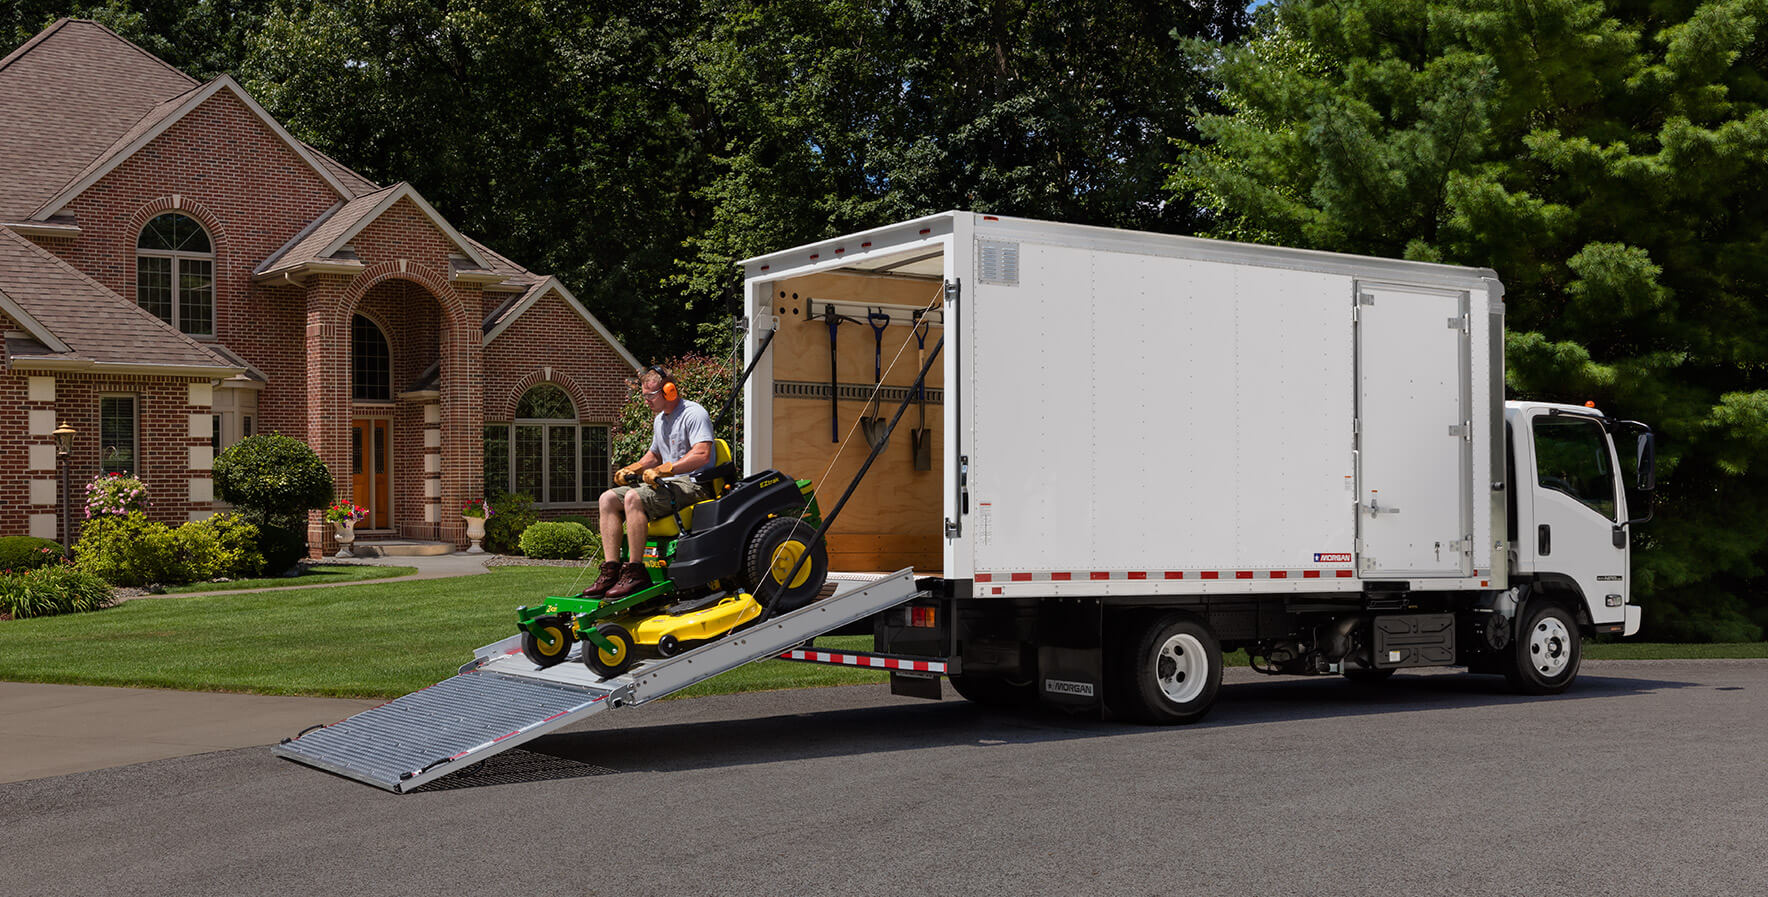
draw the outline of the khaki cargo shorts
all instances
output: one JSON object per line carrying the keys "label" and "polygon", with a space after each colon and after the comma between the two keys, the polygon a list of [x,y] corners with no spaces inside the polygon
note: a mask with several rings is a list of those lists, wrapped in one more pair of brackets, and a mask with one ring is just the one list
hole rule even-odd
{"label": "khaki cargo shorts", "polygon": [[[683,509],[712,497],[707,489],[692,480],[664,479],[659,484],[667,488],[669,495],[648,485],[614,487],[611,491],[624,502],[626,494],[636,489],[639,493],[642,506],[648,519],[655,520],[671,516],[676,510]],[[674,504],[669,496],[673,494]]]}

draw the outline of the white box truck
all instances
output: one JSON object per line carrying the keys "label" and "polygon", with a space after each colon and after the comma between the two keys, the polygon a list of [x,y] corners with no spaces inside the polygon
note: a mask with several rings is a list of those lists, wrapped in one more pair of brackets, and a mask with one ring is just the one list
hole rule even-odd
{"label": "white box truck", "polygon": [[[1584,406],[1504,401],[1504,288],[1493,271],[950,212],[744,260],[749,378],[745,385],[744,466],[822,477],[823,508],[868,450],[840,433],[935,393],[936,412],[911,443],[900,432],[878,452],[875,489],[863,491],[826,538],[838,559],[916,557],[921,596],[873,622],[879,653],[940,659],[962,696],[986,703],[1047,703],[1163,723],[1199,719],[1217,696],[1224,650],[1244,649],[1261,672],[1381,679],[1404,667],[1457,666],[1500,674],[1526,693],[1558,693],[1575,679],[1583,636],[1636,633],[1641,617],[1629,594],[1629,529],[1648,518],[1654,454],[1650,429]],[[938,679],[911,672],[892,674],[898,692],[938,696]],[[913,382],[921,349],[942,353],[925,383]]]}

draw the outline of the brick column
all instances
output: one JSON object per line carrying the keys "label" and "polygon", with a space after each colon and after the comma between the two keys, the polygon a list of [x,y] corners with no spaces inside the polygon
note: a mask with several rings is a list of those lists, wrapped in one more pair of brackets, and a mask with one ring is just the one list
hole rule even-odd
{"label": "brick column", "polygon": [[[348,319],[346,300],[350,279],[323,275],[308,282],[306,297],[306,372],[307,386],[306,441],[330,469],[338,496],[351,495],[349,429],[351,425],[350,374],[351,335],[345,323]],[[337,547],[333,531],[320,511],[312,511],[308,519],[308,544],[311,557],[325,557],[335,552]]]}
{"label": "brick column", "polygon": [[445,326],[440,336],[440,510],[440,537],[464,549],[468,544],[460,511],[466,502],[483,496],[483,407],[484,379],[481,329],[476,316],[467,314],[468,309],[476,310],[478,295],[476,288],[460,313],[446,315]]}

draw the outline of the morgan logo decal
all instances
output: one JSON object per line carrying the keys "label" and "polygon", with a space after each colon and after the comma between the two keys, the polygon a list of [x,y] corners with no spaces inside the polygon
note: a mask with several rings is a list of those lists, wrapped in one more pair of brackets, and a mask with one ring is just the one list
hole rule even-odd
{"label": "morgan logo decal", "polygon": [[1353,559],[1352,553],[1314,553],[1313,557],[1314,563],[1351,563]]}
{"label": "morgan logo decal", "polygon": [[1044,683],[1045,691],[1054,694],[1076,695],[1090,697],[1094,696],[1094,687],[1092,683],[1084,682],[1046,679]]}

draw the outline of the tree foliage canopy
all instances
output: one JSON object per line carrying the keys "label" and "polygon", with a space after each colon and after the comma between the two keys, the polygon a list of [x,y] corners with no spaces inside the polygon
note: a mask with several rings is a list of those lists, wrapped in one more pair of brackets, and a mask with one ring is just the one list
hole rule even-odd
{"label": "tree foliage canopy", "polygon": [[1519,397],[1598,404],[1611,414],[1648,421],[1660,432],[1659,520],[1635,534],[1638,588],[1655,599],[1646,624],[1663,638],[1760,638],[1768,607],[1755,588],[1768,546],[1768,472],[1758,460],[1768,444],[1768,232],[1762,211],[1768,198],[1768,81],[1764,81],[1768,4],[1762,0],[1291,0],[1260,10],[1249,38],[1238,45],[1192,42],[1189,55],[1212,71],[1224,111],[1198,117],[1199,139],[1183,141],[1169,186],[1209,210],[1213,234],[1237,239],[1495,268],[1507,287],[1509,388]]}

